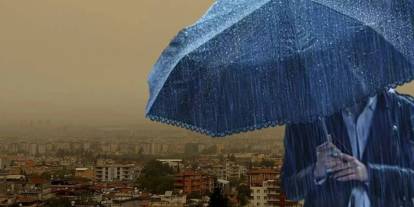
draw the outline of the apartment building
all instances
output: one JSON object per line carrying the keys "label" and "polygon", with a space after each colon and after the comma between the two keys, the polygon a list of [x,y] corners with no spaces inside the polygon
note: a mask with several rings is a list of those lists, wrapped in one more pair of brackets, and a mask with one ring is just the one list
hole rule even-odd
{"label": "apartment building", "polygon": [[104,182],[119,181],[129,181],[134,179],[135,177],[135,173],[136,169],[134,164],[122,165],[112,164],[110,165],[100,165],[95,168],[95,173],[97,182],[98,181]]}

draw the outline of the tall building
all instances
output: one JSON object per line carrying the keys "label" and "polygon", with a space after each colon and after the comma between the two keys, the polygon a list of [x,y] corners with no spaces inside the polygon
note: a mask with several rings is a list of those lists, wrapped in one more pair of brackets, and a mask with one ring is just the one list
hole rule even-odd
{"label": "tall building", "polygon": [[30,143],[32,144],[29,144],[29,154],[33,156],[37,155],[38,151],[38,145],[34,143]]}
{"label": "tall building", "polygon": [[199,144],[197,143],[189,143],[185,144],[185,154],[193,155],[198,153],[199,151]]}
{"label": "tall building", "polygon": [[151,145],[151,143],[142,143],[141,146],[141,150],[142,154],[147,155],[148,155],[152,154]]}
{"label": "tall building", "polygon": [[47,149],[46,144],[39,144],[38,147],[38,154],[43,155],[47,153]]}
{"label": "tall building", "polygon": [[118,181],[130,181],[134,179],[135,175],[135,166],[134,164],[122,165],[118,165],[114,164],[112,165],[101,165],[96,167],[95,170],[96,180],[99,181],[103,182]]}
{"label": "tall building", "polygon": [[91,144],[88,142],[84,142],[86,143],[83,143],[82,147],[83,151],[89,151],[91,148]]}

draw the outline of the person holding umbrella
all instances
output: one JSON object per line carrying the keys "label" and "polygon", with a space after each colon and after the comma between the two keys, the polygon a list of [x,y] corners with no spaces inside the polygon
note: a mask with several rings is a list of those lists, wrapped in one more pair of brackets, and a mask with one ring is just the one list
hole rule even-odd
{"label": "person holding umbrella", "polygon": [[306,124],[291,124],[286,127],[285,146],[285,157],[281,175],[283,188],[289,199],[298,200],[305,199],[305,206],[332,206],[345,207],[350,206],[363,207],[414,206],[414,102],[412,97],[399,94],[393,91],[388,91],[370,98],[331,116],[326,119],[326,124],[332,137],[332,141],[326,142],[323,126],[318,122]]}
{"label": "person holding umbrella", "polygon": [[414,0],[376,1],[354,0],[219,0],[196,23],[181,30],[161,54],[148,78],[150,96],[145,111],[146,117],[152,120],[184,128],[214,137],[219,137],[286,124],[286,151],[282,177],[284,188],[289,198],[306,200],[305,207],[358,206],[373,207],[412,206],[413,188],[413,149],[412,101],[410,97],[387,91],[414,79]]}

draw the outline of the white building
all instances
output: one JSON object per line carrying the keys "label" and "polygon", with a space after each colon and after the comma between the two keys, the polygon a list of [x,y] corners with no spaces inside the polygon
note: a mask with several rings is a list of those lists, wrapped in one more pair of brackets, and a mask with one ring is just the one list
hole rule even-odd
{"label": "white building", "polygon": [[279,206],[279,201],[280,195],[278,191],[278,186],[275,181],[271,180],[267,180],[269,181],[264,181],[262,186],[260,187],[251,187],[251,198],[252,198],[250,202],[253,207],[273,207]]}
{"label": "white building", "polygon": [[223,177],[227,180],[235,179],[239,179],[243,176],[247,175],[247,167],[237,164],[233,162],[226,162],[225,169],[225,177]]}
{"label": "white building", "polygon": [[182,169],[183,165],[182,167],[182,161],[183,163],[182,159],[158,159],[156,160],[162,163],[170,165],[168,166],[170,167],[177,171],[181,171],[179,170]]}
{"label": "white building", "polygon": [[181,195],[174,195],[172,191],[166,191],[164,195],[154,195],[151,197],[151,201],[148,204],[148,206],[153,207],[185,207],[187,202],[187,197],[185,194]]}
{"label": "white building", "polygon": [[38,145],[34,143],[30,143],[32,144],[29,144],[29,154],[33,156],[36,156],[38,152]]}
{"label": "white building", "polygon": [[96,180],[99,181],[105,182],[110,181],[118,181],[133,180],[135,177],[135,166],[134,164],[122,165],[117,165],[113,164],[115,165],[105,165],[97,166],[95,169]]}
{"label": "white building", "polygon": [[281,190],[280,186],[277,181],[273,180],[266,180],[268,181],[264,181],[262,186],[258,187],[252,186],[250,187],[251,191],[251,194],[250,207],[276,207],[281,206],[282,202],[284,206],[289,207],[302,207],[302,204],[295,202],[284,199],[286,198],[282,195],[281,194]]}
{"label": "white building", "polygon": [[11,161],[8,159],[4,158],[0,158],[0,170],[6,169],[9,165],[10,167]]}
{"label": "white building", "polygon": [[168,203],[170,207],[171,206],[185,206],[186,202],[187,202],[187,198],[185,194],[183,195],[174,195],[172,191],[166,191],[165,194],[160,196],[161,201],[164,203]]}
{"label": "white building", "polygon": [[46,154],[47,150],[47,148],[46,144],[39,144],[38,147],[38,154],[41,154],[42,155]]}

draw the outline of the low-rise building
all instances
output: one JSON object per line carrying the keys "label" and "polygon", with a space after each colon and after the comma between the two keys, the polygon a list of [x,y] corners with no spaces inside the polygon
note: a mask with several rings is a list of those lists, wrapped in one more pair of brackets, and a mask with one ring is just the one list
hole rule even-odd
{"label": "low-rise building", "polygon": [[183,163],[182,159],[158,159],[156,160],[162,163],[167,164],[173,169],[177,172],[178,172],[182,169],[183,165]]}
{"label": "low-rise building", "polygon": [[185,170],[185,171],[178,173],[176,176],[175,184],[174,185],[177,190],[181,190],[185,193],[188,194],[195,193],[204,194],[212,191],[212,190],[214,186],[214,179],[211,177],[202,173],[191,170]]}
{"label": "low-rise building", "polygon": [[91,180],[94,180],[96,178],[95,173],[95,171],[93,169],[89,168],[76,168],[75,171],[75,177],[79,177],[84,178]]}
{"label": "low-rise building", "polygon": [[0,175],[0,194],[17,194],[23,191],[26,185],[27,181],[27,179],[25,175]]}
{"label": "low-rise building", "polygon": [[249,186],[252,187],[258,187],[262,186],[264,181],[271,180],[275,180],[278,178],[279,174],[277,170],[276,169],[266,168],[261,168],[257,169],[253,169],[248,172],[248,178]]}
{"label": "low-rise building", "polygon": [[11,162],[8,158],[4,157],[0,157],[0,170],[3,170],[10,166]]}
{"label": "low-rise building", "polygon": [[176,195],[171,191],[166,191],[164,195],[157,196],[159,197],[159,201],[153,201],[150,206],[160,206],[177,207],[183,207],[185,206],[187,201],[187,197],[184,193],[184,195]]}

